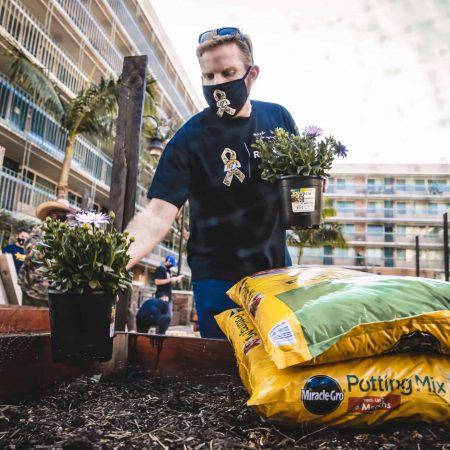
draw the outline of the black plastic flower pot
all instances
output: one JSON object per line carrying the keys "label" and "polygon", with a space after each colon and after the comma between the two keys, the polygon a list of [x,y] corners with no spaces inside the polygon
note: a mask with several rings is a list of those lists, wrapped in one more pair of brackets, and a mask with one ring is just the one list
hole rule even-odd
{"label": "black plastic flower pot", "polygon": [[81,294],[70,292],[62,293],[58,291],[49,290],[49,305],[52,357],[55,362],[76,363],[95,361],[109,361],[112,357],[115,303],[115,295],[107,294],[103,292],[96,292]]}
{"label": "black plastic flower pot", "polygon": [[318,228],[322,220],[322,196],[324,179],[313,176],[300,176],[292,175],[290,176],[284,176],[279,178],[279,185],[281,196],[281,218],[283,225],[286,229],[301,228]]}

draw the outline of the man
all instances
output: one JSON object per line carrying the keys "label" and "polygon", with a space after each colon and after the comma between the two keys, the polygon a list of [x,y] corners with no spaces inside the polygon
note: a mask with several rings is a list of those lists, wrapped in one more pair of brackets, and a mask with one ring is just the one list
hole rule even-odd
{"label": "man", "polygon": [[7,253],[12,254],[15,267],[17,273],[18,273],[23,264],[25,257],[25,253],[24,246],[25,242],[29,235],[28,231],[20,230],[15,237],[15,243],[10,244],[4,247],[2,251],[3,253]]}
{"label": "man", "polygon": [[[23,293],[22,300],[22,305],[39,306],[48,307],[48,283],[44,278],[40,269],[41,265],[37,263],[42,257],[41,253],[37,251],[36,246],[43,236],[42,222],[34,227],[29,237],[25,243],[25,248],[24,263],[18,275],[18,282],[21,287]],[[36,209],[36,216],[42,221],[49,217],[63,221],[67,220],[67,214],[71,214],[76,212],[75,208],[70,207],[67,200],[58,199],[57,201],[49,201],[41,203]]]}
{"label": "man", "polygon": [[182,275],[175,277],[171,276],[171,268],[175,268],[177,265],[176,258],[170,255],[166,257],[166,258],[163,264],[158,267],[155,272],[154,281],[157,289],[155,295],[158,299],[166,295],[170,303],[172,300],[172,284],[180,282],[182,279]]}
{"label": "man", "polygon": [[152,201],[130,224],[128,231],[137,238],[130,248],[131,268],[165,237],[182,204],[189,198],[190,212],[190,237],[188,243],[188,261],[192,271],[193,289],[201,337],[225,338],[214,320],[214,314],[236,306],[226,295],[226,291],[243,276],[263,270],[291,264],[285,242],[285,231],[281,225],[279,211],[279,194],[277,185],[263,181],[260,176],[259,155],[252,147],[257,135],[270,135],[275,128],[281,127],[292,133],[296,132],[295,124],[290,114],[281,105],[249,100],[250,91],[259,74],[259,67],[253,63],[252,44],[249,37],[236,28],[222,28],[200,34],[197,54],[202,74],[203,91],[209,107],[193,117],[177,132],[167,146],[161,158],[148,196]]}
{"label": "man", "polygon": [[142,333],[147,333],[150,327],[156,327],[156,334],[165,334],[169,326],[171,319],[171,306],[169,302],[169,298],[164,295],[159,298],[152,298],[145,301],[140,307],[136,316],[136,322],[137,332]]}

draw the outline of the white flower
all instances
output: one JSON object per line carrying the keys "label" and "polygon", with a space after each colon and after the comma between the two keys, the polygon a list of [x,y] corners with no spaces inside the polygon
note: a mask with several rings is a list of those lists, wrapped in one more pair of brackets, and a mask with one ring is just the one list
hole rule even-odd
{"label": "white flower", "polygon": [[103,213],[99,213],[94,211],[82,211],[74,214],[73,218],[76,222],[76,226],[81,226],[85,224],[91,224],[98,228],[103,224],[110,224],[109,216]]}

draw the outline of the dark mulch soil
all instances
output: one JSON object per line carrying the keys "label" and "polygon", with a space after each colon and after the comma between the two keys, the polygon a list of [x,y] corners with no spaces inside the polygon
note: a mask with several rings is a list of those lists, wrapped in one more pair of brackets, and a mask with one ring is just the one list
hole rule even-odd
{"label": "dark mulch soil", "polygon": [[166,378],[149,379],[141,377],[101,380],[94,378],[83,378],[56,386],[43,393],[0,405],[0,449],[63,449],[67,450],[114,449],[271,449],[364,449],[413,449],[417,450],[434,449],[450,449],[448,430],[438,426],[422,425],[394,425],[373,430],[356,431],[300,427],[296,429],[280,428],[263,421],[254,411],[245,405],[247,395],[244,389],[226,381],[213,384],[194,384]]}

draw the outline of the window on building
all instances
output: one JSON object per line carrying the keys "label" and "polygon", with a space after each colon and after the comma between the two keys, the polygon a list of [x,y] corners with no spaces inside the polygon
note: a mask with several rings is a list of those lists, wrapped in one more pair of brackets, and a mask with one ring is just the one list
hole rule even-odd
{"label": "window on building", "polygon": [[348,234],[354,234],[355,232],[355,225],[353,224],[344,224],[340,226],[343,233]]}
{"label": "window on building", "polygon": [[404,225],[396,225],[396,234],[400,236],[405,236],[406,234],[406,226]]}
{"label": "window on building", "polygon": [[49,190],[47,191],[55,192],[56,188],[56,185],[53,183],[42,177],[38,175],[36,175],[36,179],[35,181],[36,185],[40,188],[44,188],[44,190]]}
{"label": "window on building", "polygon": [[397,191],[405,191],[406,189],[406,183],[405,179],[397,179],[396,182],[396,187]]}
{"label": "window on building", "polygon": [[397,202],[396,207],[397,214],[406,214],[406,202]]}
{"label": "window on building", "polygon": [[425,191],[425,180],[414,180],[415,191],[417,192],[421,192]]}
{"label": "window on building", "polygon": [[69,192],[68,195],[68,200],[70,204],[75,206],[79,208],[81,208],[82,202],[82,197],[75,194],[71,192]]}
{"label": "window on building", "polygon": [[382,249],[374,248],[369,248],[366,253],[368,258],[375,259],[382,259],[383,257],[383,253]]}
{"label": "window on building", "polygon": [[345,190],[346,188],[346,180],[343,178],[337,178],[336,181],[336,188],[341,190]]}
{"label": "window on building", "polygon": [[323,256],[323,248],[315,248],[305,247],[303,250],[303,254],[304,256],[317,257]]}
{"label": "window on building", "polygon": [[446,189],[446,180],[429,179],[428,182],[428,190],[430,194],[437,195],[442,194]]}
{"label": "window on building", "polygon": [[396,259],[401,261],[405,261],[406,259],[406,250],[404,249],[397,249],[396,252]]}
{"label": "window on building", "polygon": [[338,258],[352,258],[355,256],[355,252],[353,248],[344,249],[340,248],[336,248],[335,251],[335,256]]}
{"label": "window on building", "polygon": [[354,203],[355,202],[347,201],[337,201],[336,204],[336,209],[340,212],[353,212],[355,208]]}
{"label": "window on building", "polygon": [[383,225],[379,225],[369,224],[367,230],[369,235],[382,235],[384,230]]}
{"label": "window on building", "polygon": [[430,215],[436,215],[438,212],[438,204],[436,203],[429,203],[427,208],[429,216]]}
{"label": "window on building", "polygon": [[368,202],[368,213],[376,213],[376,202]]}

